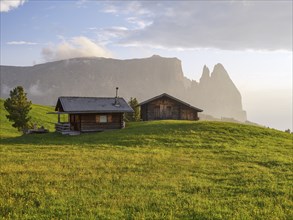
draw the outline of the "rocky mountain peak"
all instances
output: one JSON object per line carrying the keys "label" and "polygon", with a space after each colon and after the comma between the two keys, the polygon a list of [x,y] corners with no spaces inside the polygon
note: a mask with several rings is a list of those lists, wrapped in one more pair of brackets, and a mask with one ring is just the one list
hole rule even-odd
{"label": "rocky mountain peak", "polygon": [[204,83],[208,81],[209,81],[210,77],[210,72],[209,68],[205,65],[204,65],[201,78],[200,79],[200,83]]}
{"label": "rocky mountain peak", "polygon": [[226,70],[222,64],[220,63],[219,63],[215,65],[212,74],[211,72],[211,77],[213,78],[222,79],[226,78],[230,78]]}

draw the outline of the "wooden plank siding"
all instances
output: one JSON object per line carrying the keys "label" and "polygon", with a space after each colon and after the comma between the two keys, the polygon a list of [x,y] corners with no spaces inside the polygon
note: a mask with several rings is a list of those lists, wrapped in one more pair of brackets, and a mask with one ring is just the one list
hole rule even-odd
{"label": "wooden plank siding", "polygon": [[141,105],[141,116],[142,120],[146,121],[149,120],[164,120],[168,119],[177,120],[198,120],[198,112],[195,110],[178,102],[167,97],[162,97],[162,98],[155,100],[152,101],[148,103]]}
{"label": "wooden plank siding", "polygon": [[[110,113],[98,114],[94,114],[90,113],[92,114],[71,114],[69,118],[70,118],[71,130],[75,130],[83,132],[98,131],[100,131],[110,129],[119,129],[123,127],[123,113]],[[105,118],[103,117],[106,116],[107,122],[100,122],[101,117]]]}

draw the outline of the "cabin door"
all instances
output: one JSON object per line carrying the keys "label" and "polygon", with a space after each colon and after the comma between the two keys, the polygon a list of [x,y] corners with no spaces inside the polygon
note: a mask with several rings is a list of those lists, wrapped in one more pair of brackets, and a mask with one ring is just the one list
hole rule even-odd
{"label": "cabin door", "polygon": [[154,109],[154,118],[156,119],[160,119],[160,106],[155,106]]}
{"label": "cabin door", "polygon": [[161,119],[170,119],[172,115],[171,106],[164,105],[160,105],[160,115]]}
{"label": "cabin door", "polygon": [[78,131],[80,131],[81,124],[80,115],[74,114],[72,115],[70,115],[70,123],[71,127],[70,125],[71,130]]}

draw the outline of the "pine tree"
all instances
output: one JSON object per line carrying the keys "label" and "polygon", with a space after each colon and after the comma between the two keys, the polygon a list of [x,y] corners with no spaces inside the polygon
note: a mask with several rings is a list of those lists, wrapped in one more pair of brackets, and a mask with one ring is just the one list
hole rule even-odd
{"label": "pine tree", "polygon": [[126,120],[129,121],[139,121],[140,119],[140,109],[138,105],[139,104],[136,98],[133,98],[131,97],[129,102],[128,103],[134,111],[134,113],[127,113],[126,116]]}
{"label": "pine tree", "polygon": [[8,120],[13,122],[15,122],[11,125],[24,133],[28,128],[30,118],[28,114],[31,109],[31,101],[27,101],[27,95],[24,91],[23,87],[19,86],[10,91],[10,98],[6,99],[4,102],[4,107],[7,111],[9,114],[5,116],[9,119]]}

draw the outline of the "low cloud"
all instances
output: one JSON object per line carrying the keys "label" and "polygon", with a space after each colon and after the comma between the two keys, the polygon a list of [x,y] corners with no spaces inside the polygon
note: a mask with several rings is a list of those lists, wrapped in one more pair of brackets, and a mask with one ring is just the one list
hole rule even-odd
{"label": "low cloud", "polygon": [[22,5],[27,1],[25,0],[1,0],[0,3],[0,12],[7,12],[18,7]]}
{"label": "low cloud", "polygon": [[[39,84],[40,84],[40,83],[39,79],[36,83],[37,84],[33,84],[29,87],[28,92],[30,94],[36,96],[41,96],[45,94],[43,90],[42,89]],[[49,93],[47,92],[46,92],[47,94]]]}
{"label": "low cloud", "polygon": [[39,43],[34,42],[20,41],[11,41],[6,43],[9,45],[36,45]]}
{"label": "low cloud", "polygon": [[73,58],[82,57],[105,57],[107,58],[112,57],[112,54],[105,48],[97,44],[91,40],[85,37],[81,36],[79,37],[75,37],[70,40],[65,40],[61,43],[57,45],[46,47],[42,49],[42,55],[45,61],[53,61]]}
{"label": "low cloud", "polygon": [[4,95],[9,95],[11,90],[14,88],[12,87],[10,87],[4,84],[1,84],[1,94]]}

